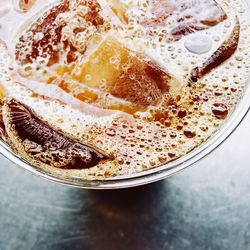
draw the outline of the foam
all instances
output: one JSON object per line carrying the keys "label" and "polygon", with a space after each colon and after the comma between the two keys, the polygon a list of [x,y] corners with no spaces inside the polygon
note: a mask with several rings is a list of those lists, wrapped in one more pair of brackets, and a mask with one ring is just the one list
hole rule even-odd
{"label": "foam", "polygon": [[[30,21],[36,12],[36,4],[24,14],[17,13],[20,23],[11,37],[8,27],[2,27],[7,36],[8,52],[3,45],[0,49],[0,82],[6,90],[8,96],[16,99],[33,109],[36,114],[53,128],[64,132],[77,142],[94,147],[99,150],[115,157],[90,169],[76,170],[62,170],[38,163],[32,159],[26,159],[34,164],[55,174],[70,177],[88,179],[100,179],[137,173],[154,168],[183,156],[203,143],[217,131],[230,116],[243,94],[249,74],[250,62],[250,28],[248,16],[241,1],[221,1],[219,3],[228,15],[228,19],[211,28],[187,36],[175,42],[170,43],[163,39],[164,29],[160,27],[151,29],[153,36],[141,29],[140,25],[132,25],[133,21],[125,22],[119,22],[119,20],[106,1],[100,1],[101,8],[101,14],[107,25],[102,27],[97,32],[102,35],[106,27],[113,29],[126,41],[128,47],[135,47],[149,57],[157,61],[167,72],[181,83],[182,89],[170,94],[165,92],[163,101],[156,106],[151,106],[146,109],[135,112],[132,116],[118,110],[103,110],[101,102],[97,104],[82,102],[78,100],[70,93],[65,92],[56,84],[50,84],[44,83],[44,76],[40,73],[46,69],[50,74],[54,74],[54,67],[46,68],[47,58],[43,58],[44,62],[40,69],[36,69],[36,61],[24,66],[32,68],[31,75],[35,73],[36,79],[30,77],[30,73],[20,76],[20,65],[13,60],[13,49],[20,35],[29,27]],[[193,85],[188,85],[189,72],[195,67],[200,65],[210,57],[230,35],[234,27],[235,15],[239,17],[241,28],[241,35],[237,51],[231,58]],[[87,38],[86,32],[91,36],[97,31],[95,27],[85,31],[77,37],[70,36],[73,29],[80,25],[71,12],[58,16],[57,22],[66,22],[72,27],[63,31],[64,38],[70,39],[80,56],[86,49],[86,43],[82,36]],[[145,1],[137,1],[122,1],[127,6],[132,6],[126,14],[132,19],[138,14],[152,15],[145,7]],[[199,53],[186,49],[185,45],[197,36],[205,37],[212,43]],[[0,11],[0,25],[4,26],[5,21],[16,12],[11,4]],[[77,11],[82,16],[87,15],[84,6],[73,11],[75,16]],[[127,104],[119,98],[108,96],[113,103]],[[73,81],[72,83],[91,92],[91,88]],[[37,2],[47,10],[51,5],[47,2]],[[96,95],[104,95],[102,90],[94,90]],[[71,1],[71,9],[75,8],[77,1]],[[64,56],[55,66],[64,63]],[[43,34],[37,34],[35,39],[39,40]],[[13,29],[13,24],[8,23],[10,29]],[[0,29],[0,36],[4,33]]]}

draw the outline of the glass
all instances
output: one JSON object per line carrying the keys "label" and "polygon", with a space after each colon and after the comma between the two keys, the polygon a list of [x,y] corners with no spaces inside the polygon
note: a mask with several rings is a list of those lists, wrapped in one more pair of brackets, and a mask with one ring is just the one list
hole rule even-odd
{"label": "glass", "polygon": [[[181,171],[195,163],[209,154],[224,142],[234,131],[240,124],[246,115],[250,107],[250,83],[248,83],[243,97],[235,108],[235,109],[231,116],[217,132],[208,140],[199,147],[179,159],[157,168],[129,176],[116,177],[103,180],[85,180],[80,178],[55,176],[49,172],[42,169],[37,168],[26,161],[12,151],[4,142],[0,141],[0,153],[17,165],[39,176],[51,181],[75,187],[93,189],[113,189],[133,187],[150,183],[161,180]],[[250,0],[246,0],[246,4],[250,7]]]}

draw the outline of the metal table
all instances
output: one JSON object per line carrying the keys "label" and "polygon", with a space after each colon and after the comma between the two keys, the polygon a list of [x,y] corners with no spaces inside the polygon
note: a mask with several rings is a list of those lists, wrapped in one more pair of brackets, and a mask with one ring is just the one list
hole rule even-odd
{"label": "metal table", "polygon": [[243,250],[250,249],[250,128],[250,113],[238,130],[217,150],[191,168],[164,181],[142,187],[124,190],[110,191],[90,191],[70,188],[49,182],[22,170],[15,166],[7,160],[1,157],[0,170],[0,250],[27,250],[31,249],[42,250],[48,249],[59,250],[67,249],[110,250],[144,250],[149,249],[156,250],[160,249],[175,250],[218,250]]}

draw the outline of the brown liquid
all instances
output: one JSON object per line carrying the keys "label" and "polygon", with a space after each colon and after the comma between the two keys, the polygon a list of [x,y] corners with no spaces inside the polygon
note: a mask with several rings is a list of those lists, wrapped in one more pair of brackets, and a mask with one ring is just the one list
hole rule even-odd
{"label": "brown liquid", "polygon": [[[129,15],[130,5],[123,5],[117,0],[108,1],[113,12],[108,14],[96,1],[84,0],[64,0],[44,13],[39,13],[38,19],[33,18],[30,25],[22,30],[21,35],[17,38],[16,55],[17,68],[13,70],[13,77],[18,83],[11,83],[4,85],[11,90],[11,101],[4,102],[3,115],[0,119],[0,136],[7,137],[13,148],[30,160],[54,167],[65,169],[72,169],[84,177],[104,178],[115,175],[135,173],[160,166],[176,159],[198,146],[213,134],[228,116],[240,92],[239,87],[234,85],[224,76],[223,66],[228,67],[228,61],[237,49],[240,35],[240,23],[237,21],[229,39],[225,39],[229,35],[223,23],[229,17],[215,1],[163,1],[159,0],[145,1],[154,7],[149,19],[145,12],[133,28],[140,34],[145,31],[138,40],[137,34],[132,32],[133,21]],[[205,34],[212,40],[217,24],[224,33],[220,42],[215,43],[220,47],[217,51],[200,56],[192,54],[183,47],[178,41],[193,33],[197,33],[215,27]],[[202,4],[215,11],[216,15],[210,16],[205,10],[203,16],[196,13]],[[29,92],[25,87],[30,88],[34,92]],[[33,2],[24,2],[27,6]],[[239,81],[240,77],[235,77],[235,81]],[[117,22],[117,16],[122,22]],[[190,11],[193,15],[186,15]]]}

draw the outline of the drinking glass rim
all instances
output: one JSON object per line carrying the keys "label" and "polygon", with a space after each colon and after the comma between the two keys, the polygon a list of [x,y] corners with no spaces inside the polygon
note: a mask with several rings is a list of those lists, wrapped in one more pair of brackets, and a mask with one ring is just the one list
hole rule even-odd
{"label": "drinking glass rim", "polygon": [[249,111],[250,107],[250,86],[250,82],[248,80],[244,95],[236,106],[234,110],[223,126],[213,135],[208,140],[192,151],[176,160],[156,168],[139,173],[126,176],[117,177],[100,180],[87,180],[80,178],[67,179],[62,177],[57,177],[50,173],[40,168],[37,168],[29,163],[20,156],[16,154],[13,150],[2,141],[0,141],[0,153],[18,166],[23,168],[28,171],[39,176],[51,181],[69,186],[88,189],[116,189],[133,187],[147,184],[161,180],[173,175],[174,174],[183,170],[197,162],[209,154],[217,148],[235,131]]}

